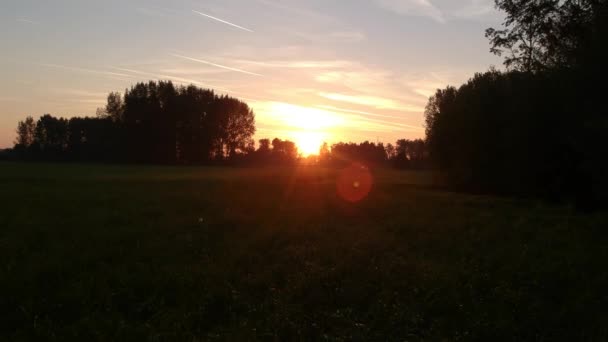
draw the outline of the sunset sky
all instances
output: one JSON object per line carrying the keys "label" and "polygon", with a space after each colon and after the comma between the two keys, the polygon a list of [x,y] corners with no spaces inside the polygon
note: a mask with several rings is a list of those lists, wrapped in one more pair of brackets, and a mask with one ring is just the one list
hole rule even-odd
{"label": "sunset sky", "polygon": [[424,137],[423,114],[425,103],[436,88],[460,84],[476,72],[501,63],[499,58],[491,55],[484,33],[485,28],[499,25],[502,16],[493,9],[493,0],[135,0],[128,1],[58,0],[3,0],[0,5],[0,147],[12,147],[17,121],[30,114],[36,118],[45,113],[63,117],[94,115],[97,107],[103,107],[108,91],[121,91],[138,81],[168,79],[181,84],[194,84],[232,95],[249,103],[256,113],[257,130],[256,139],[277,137],[295,140],[302,150],[315,150],[320,141],[376,141],[393,142],[399,138]]}

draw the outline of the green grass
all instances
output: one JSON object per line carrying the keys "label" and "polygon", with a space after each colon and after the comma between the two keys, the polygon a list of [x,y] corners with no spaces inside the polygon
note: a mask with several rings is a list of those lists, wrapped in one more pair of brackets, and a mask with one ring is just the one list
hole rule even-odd
{"label": "green grass", "polygon": [[383,170],[374,172],[375,185],[368,198],[357,204],[344,203],[335,193],[336,171],[314,168],[284,169],[272,168],[242,169],[130,166],[19,164],[0,163],[0,340],[298,340],[608,340],[608,214],[576,215],[570,208],[550,206],[537,202],[448,193],[432,189],[432,174]]}

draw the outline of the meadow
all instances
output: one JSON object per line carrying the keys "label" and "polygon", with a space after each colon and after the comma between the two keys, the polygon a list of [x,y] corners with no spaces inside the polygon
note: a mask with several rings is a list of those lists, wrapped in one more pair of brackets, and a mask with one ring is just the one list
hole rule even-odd
{"label": "meadow", "polygon": [[398,340],[402,341],[433,340],[608,340],[608,215],[600,213],[582,215],[566,205],[547,204],[539,201],[451,193],[438,186],[432,173],[372,169],[373,187],[367,198],[353,204],[338,196],[335,183],[340,171],[313,167],[275,168],[221,168],[66,164],[0,163],[0,340],[187,340]]}

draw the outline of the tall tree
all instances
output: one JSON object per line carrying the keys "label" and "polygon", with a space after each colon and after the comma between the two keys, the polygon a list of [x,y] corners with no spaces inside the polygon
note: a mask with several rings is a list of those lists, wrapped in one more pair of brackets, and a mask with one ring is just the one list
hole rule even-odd
{"label": "tall tree", "polygon": [[600,10],[600,6],[605,6],[605,0],[495,0],[495,4],[498,9],[506,13],[506,18],[501,29],[490,28],[486,30],[486,37],[490,38],[491,52],[500,56],[505,54],[504,64],[510,69],[531,72],[537,72],[549,68],[562,66],[571,67],[580,63],[580,50],[586,43],[595,14]]}
{"label": "tall tree", "polygon": [[320,147],[319,156],[318,160],[321,165],[329,165],[329,164],[331,160],[331,152],[330,150],[327,142],[323,142],[322,146]]}
{"label": "tall tree", "polygon": [[36,124],[34,120],[30,115],[24,120],[18,122],[17,133],[17,137],[14,144],[20,146],[18,147],[26,148],[30,147],[34,142],[35,133],[36,129]]}
{"label": "tall tree", "polygon": [[219,130],[216,142],[216,147],[219,155],[223,157],[232,157],[239,151],[244,151],[249,143],[251,137],[255,132],[255,116],[253,112],[246,103],[242,102],[237,99],[226,96],[222,96],[216,102],[214,114]]}
{"label": "tall tree", "polygon": [[55,118],[49,114],[45,114],[37,121],[34,137],[34,141],[46,157],[52,159],[61,158],[68,147],[68,121],[63,118]]}
{"label": "tall tree", "polygon": [[119,122],[123,120],[124,106],[123,100],[121,94],[117,92],[110,92],[107,98],[107,103],[103,111],[98,112],[98,116],[106,116],[110,118],[115,122]]}

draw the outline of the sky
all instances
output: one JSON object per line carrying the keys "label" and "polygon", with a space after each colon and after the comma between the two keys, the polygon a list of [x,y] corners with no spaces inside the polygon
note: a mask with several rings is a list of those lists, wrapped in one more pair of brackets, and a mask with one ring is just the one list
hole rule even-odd
{"label": "sky", "polygon": [[484,35],[485,28],[500,26],[503,17],[493,8],[493,0],[132,0],[52,0],[1,0],[0,8],[0,147],[12,147],[17,122],[30,115],[36,118],[46,113],[66,117],[95,115],[97,107],[103,107],[110,91],[123,91],[138,81],[170,80],[178,84],[192,84],[236,97],[248,103],[256,114],[256,139],[277,137],[295,141],[303,152],[313,152],[321,142],[354,141],[393,142],[401,138],[424,138],[424,106],[436,89],[463,83],[476,73],[501,64],[501,60],[489,53],[489,44]]}

